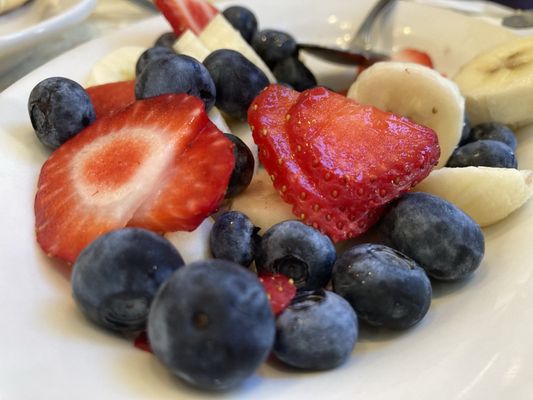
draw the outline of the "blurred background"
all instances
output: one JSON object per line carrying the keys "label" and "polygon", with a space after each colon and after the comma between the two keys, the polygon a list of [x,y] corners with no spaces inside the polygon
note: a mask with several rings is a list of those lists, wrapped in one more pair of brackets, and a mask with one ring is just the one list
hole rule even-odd
{"label": "blurred background", "polygon": [[[86,41],[108,34],[139,21],[157,14],[150,0],[31,0],[26,4],[18,9],[0,15],[0,92],[13,83],[36,68],[62,53]],[[528,17],[527,23],[533,25],[533,10],[524,12],[519,10],[533,9],[533,0],[493,0],[492,2],[475,0],[403,0],[424,3],[430,3],[440,7],[451,8],[475,16],[480,16],[489,21],[499,24],[505,16],[519,15],[522,20],[524,16]],[[64,12],[66,5],[75,7],[82,3],[88,4],[90,8],[84,18],[57,32],[49,39],[38,41],[39,35],[43,36],[44,30],[34,33],[31,45],[16,53],[6,50],[6,43],[15,39],[18,34],[17,29],[23,30],[27,28],[26,24],[33,23],[48,16]],[[246,0],[242,0],[242,4],[246,4]],[[0,0],[0,6],[5,3]]]}

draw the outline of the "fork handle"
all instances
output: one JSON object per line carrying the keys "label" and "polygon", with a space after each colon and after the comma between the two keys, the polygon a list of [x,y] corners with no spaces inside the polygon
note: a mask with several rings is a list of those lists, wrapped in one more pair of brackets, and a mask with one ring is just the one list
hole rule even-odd
{"label": "fork handle", "polygon": [[393,8],[397,1],[398,0],[378,0],[368,13],[364,19],[363,22],[357,31],[350,44],[350,48],[357,48],[357,47],[369,50],[371,43],[371,35],[372,29],[377,19],[380,17],[386,16]]}

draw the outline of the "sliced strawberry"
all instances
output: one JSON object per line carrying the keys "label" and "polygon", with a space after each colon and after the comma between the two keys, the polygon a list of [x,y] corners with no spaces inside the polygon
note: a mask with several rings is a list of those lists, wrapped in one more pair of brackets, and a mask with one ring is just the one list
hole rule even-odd
{"label": "sliced strawberry", "polygon": [[217,207],[224,197],[235,162],[232,143],[215,125],[208,121],[204,129],[187,147],[183,153],[177,154],[175,161],[162,178],[158,191],[149,196],[137,211],[128,225],[133,226],[138,226],[162,232],[178,230],[192,231]]}
{"label": "sliced strawberry", "polygon": [[161,11],[172,27],[174,31],[178,36],[188,29],[197,35],[201,33],[204,28],[211,20],[215,16],[219,13],[218,9],[205,0],[154,0],[155,6]]}
{"label": "sliced strawberry", "polygon": [[259,279],[267,293],[274,315],[279,315],[290,303],[295,296],[297,290],[293,280],[281,274],[275,274],[273,275],[265,274],[259,276]]}
{"label": "sliced strawberry", "polygon": [[436,134],[430,129],[414,123],[407,119],[367,106],[363,106],[345,97],[322,88],[311,89],[301,94],[281,86],[271,85],[254,100],[248,114],[254,138],[260,149],[259,158],[273,179],[274,185],[284,200],[293,205],[293,212],[307,223],[317,228],[337,241],[360,235],[376,222],[383,210],[386,203],[411,187],[425,177],[436,163],[440,153]]}
{"label": "sliced strawberry", "polygon": [[356,236],[375,223],[381,212],[380,208],[362,211],[346,205],[339,205],[329,196],[324,195],[318,191],[317,185],[303,172],[299,164],[295,161],[293,151],[289,145],[289,139],[286,129],[287,116],[290,109],[297,101],[299,96],[298,92],[280,85],[270,85],[255,98],[248,112],[248,121],[252,129],[254,140],[259,146],[259,158],[271,176],[274,186],[285,201],[293,206],[292,212],[300,219],[327,234],[334,240],[338,241]]}
{"label": "sliced strawberry", "polygon": [[394,61],[409,62],[424,65],[428,67],[433,68],[433,62],[429,54],[423,51],[417,49],[411,48],[405,48],[393,53],[391,59]]}
{"label": "sliced strawberry", "polygon": [[86,89],[94,108],[97,118],[105,117],[113,114],[125,108],[135,102],[135,80],[130,80],[93,86]]}
{"label": "sliced strawberry", "polygon": [[422,179],[427,176],[437,161],[440,153],[437,136],[431,129],[413,122],[408,119],[383,111],[371,106],[364,106],[352,100],[321,87],[304,91],[289,112],[290,118],[287,123],[290,147],[293,151],[295,159],[306,174],[311,177],[320,192],[333,198],[336,204],[349,207],[355,203],[365,204],[369,209],[386,203],[408,190]]}
{"label": "sliced strawberry", "polygon": [[[176,154],[185,153],[188,146],[202,131],[208,120],[201,101],[196,97],[183,94],[161,96],[137,102],[107,118],[98,120],[56,150],[42,167],[35,200],[35,217],[37,241],[48,254],[72,263],[84,247],[101,234],[125,226],[136,212],[152,195],[166,189],[167,177],[177,161],[183,162]],[[211,197],[212,204],[225,193],[212,192],[203,194]],[[216,171],[197,171],[195,176],[200,180]],[[191,227],[183,214],[181,224]],[[196,222],[199,218],[194,214],[191,219]]]}
{"label": "sliced strawberry", "polygon": [[149,341],[147,333],[143,330],[134,340],[134,346],[139,349],[147,352],[152,353],[152,349],[150,344]]}

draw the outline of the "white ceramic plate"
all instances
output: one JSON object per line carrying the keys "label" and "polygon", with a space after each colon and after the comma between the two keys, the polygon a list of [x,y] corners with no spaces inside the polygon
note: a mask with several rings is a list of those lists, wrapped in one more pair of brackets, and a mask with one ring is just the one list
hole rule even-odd
{"label": "white ceramic plate", "polygon": [[0,16],[0,60],[7,64],[8,56],[22,52],[29,47],[47,39],[56,33],[77,23],[87,16],[96,4],[96,0],[32,0],[19,7]]}
{"label": "white ceramic plate", "polygon": [[[73,304],[64,268],[46,258],[34,241],[33,199],[38,172],[48,154],[34,137],[26,111],[27,98],[33,86],[45,77],[61,75],[82,81],[93,62],[113,48],[129,44],[148,44],[169,27],[161,18],[154,18],[109,37],[91,42],[65,54],[34,72],[0,94],[0,282],[0,312],[3,322],[0,332],[0,399],[109,399],[113,400],[202,398],[210,396],[192,390],[170,376],[150,354],[137,350],[128,341],[97,329],[82,318]],[[435,286],[433,304],[426,318],[414,329],[401,333],[364,330],[350,360],[339,369],[318,373],[303,373],[281,369],[273,364],[266,364],[239,390],[216,398],[291,399],[431,399],[435,400],[468,399],[527,399],[533,392],[532,376],[533,338],[533,278],[531,240],[533,236],[533,207],[531,203],[500,223],[486,230],[486,258],[473,278],[458,284]],[[513,37],[508,31],[450,12],[408,3],[400,4],[395,30],[395,44],[424,48],[433,55],[437,68],[451,75],[462,62],[481,49]],[[332,40],[353,29],[369,7],[366,1],[327,0],[251,0],[244,2],[256,11],[262,26],[288,30],[301,40]],[[522,168],[533,168],[533,141],[523,131],[519,136],[518,158]],[[312,63],[322,75],[331,77],[336,70]],[[355,15],[351,25],[346,19]]]}

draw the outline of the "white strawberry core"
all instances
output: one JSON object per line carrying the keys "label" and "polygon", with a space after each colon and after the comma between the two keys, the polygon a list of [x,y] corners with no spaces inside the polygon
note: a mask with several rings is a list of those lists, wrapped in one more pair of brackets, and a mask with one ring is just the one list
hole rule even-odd
{"label": "white strawberry core", "polygon": [[119,214],[126,212],[130,213],[138,207],[160,182],[161,178],[173,159],[175,144],[164,139],[158,131],[140,127],[135,129],[123,129],[106,136],[99,137],[86,146],[74,157],[72,165],[73,181],[78,194],[81,198],[82,203],[90,205],[116,209]]}

